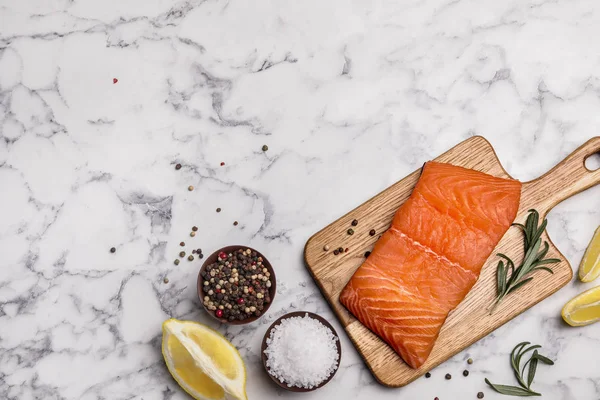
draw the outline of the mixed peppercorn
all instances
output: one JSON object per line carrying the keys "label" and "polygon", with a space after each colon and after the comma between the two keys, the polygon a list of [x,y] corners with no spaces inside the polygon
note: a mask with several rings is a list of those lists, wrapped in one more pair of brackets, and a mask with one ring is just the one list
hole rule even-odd
{"label": "mixed peppercorn", "polygon": [[203,279],[202,290],[204,295],[203,300],[204,305],[208,310],[213,312],[217,318],[221,318],[231,321],[237,320],[242,321],[254,317],[259,317],[271,301],[270,289],[272,285],[271,274],[263,263],[263,258],[250,249],[240,249],[231,253],[219,252],[217,261],[209,265],[200,272]]}

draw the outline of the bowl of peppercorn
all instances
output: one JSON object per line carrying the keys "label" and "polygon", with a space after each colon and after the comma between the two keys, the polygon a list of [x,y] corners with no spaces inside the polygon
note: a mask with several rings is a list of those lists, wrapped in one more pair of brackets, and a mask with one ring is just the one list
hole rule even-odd
{"label": "bowl of peppercorn", "polygon": [[276,282],[274,270],[268,260],[260,252],[246,246],[235,245],[222,248],[216,251],[207,257],[200,270],[197,283],[198,294],[203,306],[210,316],[222,323],[238,325],[254,322],[268,310],[276,293]]}

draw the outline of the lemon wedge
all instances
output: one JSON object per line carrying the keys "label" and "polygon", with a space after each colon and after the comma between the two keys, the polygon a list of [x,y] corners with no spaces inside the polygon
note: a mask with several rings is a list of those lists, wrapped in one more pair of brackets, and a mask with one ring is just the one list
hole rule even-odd
{"label": "lemon wedge", "polygon": [[571,300],[562,308],[562,316],[566,323],[572,326],[583,326],[591,324],[600,320],[600,286],[598,286],[582,293]]}
{"label": "lemon wedge", "polygon": [[578,275],[582,282],[590,282],[596,279],[600,274],[600,227],[598,227],[594,234],[592,239],[585,253],[580,266]]}
{"label": "lemon wedge", "polygon": [[224,337],[216,331],[202,324],[190,321],[182,321],[174,319],[169,319],[163,323],[162,353],[169,371],[180,386],[196,400],[247,400],[245,387],[246,383],[246,371],[244,363],[237,349]]}

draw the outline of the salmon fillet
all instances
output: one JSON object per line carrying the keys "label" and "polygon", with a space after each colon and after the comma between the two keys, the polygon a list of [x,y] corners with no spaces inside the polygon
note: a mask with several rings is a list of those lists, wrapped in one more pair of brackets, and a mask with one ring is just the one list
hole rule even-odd
{"label": "salmon fillet", "polygon": [[436,162],[427,162],[423,168],[421,176],[409,199],[398,210],[390,227],[376,243],[371,254],[355,273],[340,295],[340,302],[362,323],[386,342],[413,368],[418,368],[426,361],[448,315],[465,297],[477,280],[483,265],[516,216],[520,199],[521,183],[517,180],[498,178],[481,172]]}

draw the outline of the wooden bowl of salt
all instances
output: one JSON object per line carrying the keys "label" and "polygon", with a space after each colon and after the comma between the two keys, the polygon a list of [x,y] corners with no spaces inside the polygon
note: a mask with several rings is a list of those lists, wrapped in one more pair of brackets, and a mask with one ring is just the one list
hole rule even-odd
{"label": "wooden bowl of salt", "polygon": [[[322,317],[310,312],[300,311],[286,314],[276,320],[266,331],[261,348],[261,356],[265,370],[273,382],[283,389],[294,392],[310,392],[322,387],[332,379],[339,368],[341,357],[341,346],[338,334],[330,323]],[[293,382],[286,381],[285,377],[292,380]]]}

